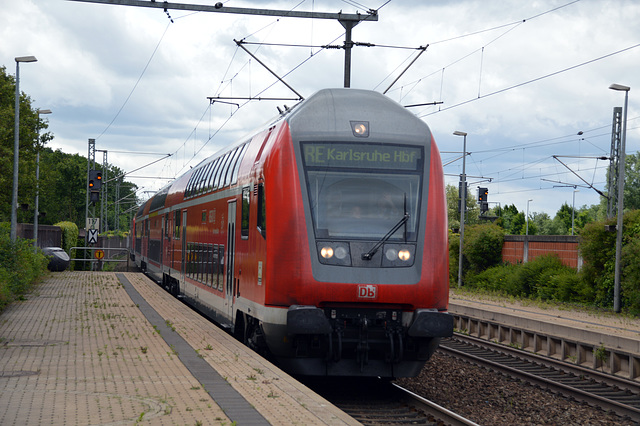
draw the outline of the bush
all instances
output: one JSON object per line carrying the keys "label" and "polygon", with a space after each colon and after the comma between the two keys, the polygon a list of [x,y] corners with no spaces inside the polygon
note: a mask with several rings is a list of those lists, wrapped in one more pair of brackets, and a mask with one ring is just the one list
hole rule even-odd
{"label": "bush", "polygon": [[518,286],[518,280],[517,273],[519,265],[506,264],[492,267],[477,274],[470,273],[465,278],[465,286],[495,292],[512,295],[519,295]]}
{"label": "bush", "polygon": [[453,233],[450,229],[448,233],[449,249],[449,281],[451,286],[457,286],[457,281],[459,265],[458,261],[459,257],[459,247],[460,245],[459,234]]}
{"label": "bush", "polygon": [[0,311],[4,309],[7,305],[30,290],[32,286],[40,277],[46,273],[47,269],[48,260],[41,250],[33,248],[32,241],[18,238],[13,243],[10,238],[10,223],[2,223],[0,226]]}
{"label": "bush", "polygon": [[563,302],[567,302],[590,303],[593,299],[593,292],[591,287],[585,284],[583,277],[572,268],[565,266],[558,260],[556,265],[549,264],[547,269],[541,270],[536,280],[536,290],[534,296],[539,299],[544,300],[551,300]]}
{"label": "bush", "polygon": [[[596,306],[609,307],[613,306],[615,271],[616,232],[609,232],[605,230],[605,225],[616,225],[616,217],[603,222],[594,222],[586,225],[581,234],[580,250],[584,260],[582,275],[585,285],[593,290],[593,302]],[[625,213],[623,219],[623,242],[621,258],[622,277],[621,275],[622,306],[635,313],[640,313],[640,268],[637,262],[640,252],[640,210],[634,210]]]}
{"label": "bush", "polygon": [[465,285],[474,288],[511,295],[518,297],[525,297],[538,298],[544,300],[569,301],[587,301],[592,295],[579,274],[572,268],[563,265],[557,256],[553,255],[539,256],[528,263],[512,265],[511,264],[495,266],[477,274],[468,274],[465,281]]}
{"label": "bush", "polygon": [[498,265],[502,262],[502,250],[504,238],[504,230],[495,224],[484,224],[482,225],[472,225],[466,228],[464,241],[463,254],[469,264],[469,268],[475,272],[479,272],[493,266]]}
{"label": "bush", "polygon": [[[640,232],[635,232],[634,238],[630,238],[623,247],[621,264],[622,270],[621,284],[622,296],[622,305],[628,307],[630,313],[637,315],[640,314],[640,262],[637,261],[640,259]],[[640,228],[640,224],[636,224],[636,227]]]}

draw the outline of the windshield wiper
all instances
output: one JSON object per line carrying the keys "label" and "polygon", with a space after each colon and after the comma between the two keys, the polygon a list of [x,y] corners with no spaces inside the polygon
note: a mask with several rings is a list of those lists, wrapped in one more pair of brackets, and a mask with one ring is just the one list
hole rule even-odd
{"label": "windshield wiper", "polygon": [[383,244],[401,227],[408,221],[410,217],[409,213],[405,211],[404,215],[396,225],[384,236],[372,247],[370,251],[361,255],[362,260],[371,260],[374,255]]}

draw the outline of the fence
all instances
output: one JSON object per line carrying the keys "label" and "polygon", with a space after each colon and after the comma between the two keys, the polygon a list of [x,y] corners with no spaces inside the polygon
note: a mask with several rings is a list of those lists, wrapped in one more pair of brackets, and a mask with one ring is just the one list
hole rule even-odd
{"label": "fence", "polygon": [[525,263],[539,256],[551,253],[556,253],[563,264],[580,270],[583,262],[579,252],[579,236],[550,236],[532,235],[528,236],[516,235],[505,235],[502,251],[502,257],[503,261],[511,263]]}
{"label": "fence", "polygon": [[[48,247],[61,247],[62,235],[61,227],[50,225],[38,225],[38,237],[37,246],[41,248]],[[16,228],[18,236],[25,239],[34,239],[33,224],[22,223],[18,223]]]}

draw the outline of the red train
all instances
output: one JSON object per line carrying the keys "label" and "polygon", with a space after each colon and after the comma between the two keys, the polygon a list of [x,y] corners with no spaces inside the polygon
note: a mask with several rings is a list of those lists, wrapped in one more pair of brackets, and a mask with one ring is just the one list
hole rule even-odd
{"label": "red train", "polygon": [[272,354],[287,372],[305,375],[406,377],[417,375],[436,348],[441,337],[453,335],[453,319],[448,313],[448,254],[446,203],[440,154],[427,125],[398,104],[376,92],[351,89],[323,89],[282,114],[257,133],[207,159],[163,189],[141,206],[134,219],[132,259],[167,289],[201,310],[251,347]]}

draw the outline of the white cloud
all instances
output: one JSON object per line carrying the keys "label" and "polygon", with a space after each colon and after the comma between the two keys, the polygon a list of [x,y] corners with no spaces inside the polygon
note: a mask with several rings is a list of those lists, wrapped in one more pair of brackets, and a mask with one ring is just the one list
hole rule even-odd
{"label": "white cloud", "polygon": [[[640,4],[632,0],[608,1],[585,0],[566,5],[566,1],[394,1],[381,8],[378,22],[362,22],[353,29],[353,41],[398,46],[430,46],[389,92],[389,97],[404,104],[443,101],[439,106],[411,108],[429,124],[442,151],[462,151],[462,139],[451,134],[455,129],[468,132],[468,172],[490,177],[490,200],[523,208],[532,197],[531,209],[553,215],[574,189],[556,188],[541,177],[580,183],[552,155],[587,155],[609,151],[612,107],[622,105],[624,94],[606,89],[613,82],[630,85],[628,153],[640,149],[638,96],[640,47],[528,84],[508,89],[640,43]],[[283,44],[342,45],[344,28],[334,21],[169,11],[173,24],[162,10],[50,0],[0,0],[0,63],[13,73],[15,56],[36,55],[38,63],[21,66],[21,89],[30,95],[37,106],[54,110],[48,119],[55,138],[51,146],[86,155],[88,138],[97,138],[97,148],[110,150],[109,161],[126,171],[159,157],[144,158],[115,151],[175,153],[171,160],[159,163],[135,174],[172,176],[260,125],[276,114],[275,106],[293,102],[253,102],[240,108],[218,102],[209,109],[208,96],[254,96],[267,88],[261,96],[295,96],[234,43],[232,39]],[[324,87],[342,86],[344,50],[249,45],[245,46],[280,75],[288,74],[284,80],[306,97]],[[352,87],[384,90],[413,57],[410,50],[358,46],[353,49]],[[352,13],[356,10],[341,0],[317,1],[301,4],[297,9]],[[225,6],[282,9],[293,9],[299,1],[230,1]],[[589,181],[604,182],[604,169],[597,169],[587,160],[580,162],[580,171]],[[579,192],[580,205],[598,203],[597,193],[586,189]],[[138,184],[158,189],[165,181],[139,180]],[[460,160],[444,168],[452,176],[460,172]],[[586,140],[572,139],[578,131],[584,131]],[[443,154],[445,162],[457,155]],[[560,141],[533,145],[533,141]],[[455,183],[457,178],[449,175],[447,182]]]}

